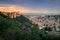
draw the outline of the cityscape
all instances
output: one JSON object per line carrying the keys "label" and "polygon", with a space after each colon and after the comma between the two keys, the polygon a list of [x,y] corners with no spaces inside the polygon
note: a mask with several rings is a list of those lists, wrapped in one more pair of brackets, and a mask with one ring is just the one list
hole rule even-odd
{"label": "cityscape", "polygon": [[0,0],[0,40],[60,40],[60,0]]}

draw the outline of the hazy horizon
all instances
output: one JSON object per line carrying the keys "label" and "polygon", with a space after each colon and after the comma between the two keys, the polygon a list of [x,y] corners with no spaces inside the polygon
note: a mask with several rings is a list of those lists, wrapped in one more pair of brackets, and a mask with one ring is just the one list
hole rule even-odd
{"label": "hazy horizon", "polygon": [[36,14],[32,13],[24,13],[21,15],[28,16],[41,16],[52,15],[60,15],[60,14],[50,14],[38,13],[39,14],[35,13]]}
{"label": "hazy horizon", "polygon": [[19,11],[21,13],[35,13],[33,14],[38,13],[42,14],[40,13],[49,14],[60,14],[60,0],[0,0],[0,11],[11,12],[15,12]]}

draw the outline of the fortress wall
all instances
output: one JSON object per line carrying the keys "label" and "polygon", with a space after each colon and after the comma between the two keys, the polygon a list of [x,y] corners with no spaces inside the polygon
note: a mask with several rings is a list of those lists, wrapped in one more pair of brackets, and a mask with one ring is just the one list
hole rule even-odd
{"label": "fortress wall", "polygon": [[18,13],[20,12],[3,12],[4,15],[9,17],[10,18],[17,18],[15,17],[22,15]]}

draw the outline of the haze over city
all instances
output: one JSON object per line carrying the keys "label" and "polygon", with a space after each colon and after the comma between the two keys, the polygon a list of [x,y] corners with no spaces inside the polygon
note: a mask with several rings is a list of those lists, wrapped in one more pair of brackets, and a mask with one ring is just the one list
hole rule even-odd
{"label": "haze over city", "polygon": [[40,13],[49,14],[60,14],[60,0],[0,0],[0,11],[10,12],[14,12],[27,13],[39,13],[42,14]]}

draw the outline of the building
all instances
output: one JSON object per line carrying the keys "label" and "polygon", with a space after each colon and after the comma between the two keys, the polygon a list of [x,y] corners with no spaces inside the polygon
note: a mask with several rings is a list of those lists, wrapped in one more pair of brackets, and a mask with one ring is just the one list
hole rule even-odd
{"label": "building", "polygon": [[9,17],[10,18],[15,18],[21,15],[21,14],[18,13],[20,12],[2,12],[4,15]]}

